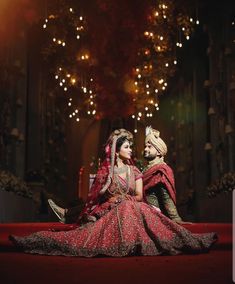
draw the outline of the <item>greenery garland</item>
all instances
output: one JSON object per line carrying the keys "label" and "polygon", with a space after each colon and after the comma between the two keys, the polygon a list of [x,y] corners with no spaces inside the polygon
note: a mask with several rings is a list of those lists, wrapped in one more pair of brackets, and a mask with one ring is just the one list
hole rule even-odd
{"label": "greenery garland", "polygon": [[20,178],[11,173],[11,172],[3,170],[0,170],[0,190],[3,190],[15,193],[16,194],[23,197],[32,199],[33,197],[32,191],[30,191],[26,183]]}
{"label": "greenery garland", "polygon": [[212,198],[216,196],[221,193],[227,193],[232,192],[235,188],[235,172],[227,172],[229,173],[225,173],[220,179],[217,179],[207,187],[207,193],[208,197]]}

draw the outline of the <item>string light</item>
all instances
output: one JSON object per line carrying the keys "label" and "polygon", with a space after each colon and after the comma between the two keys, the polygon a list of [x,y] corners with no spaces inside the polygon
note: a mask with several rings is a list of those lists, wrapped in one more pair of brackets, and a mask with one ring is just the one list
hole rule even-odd
{"label": "string light", "polygon": [[[163,0],[148,11],[150,11],[146,28],[144,33],[141,33],[140,38],[143,38],[143,45],[138,52],[138,58],[136,66],[133,66],[134,74],[132,78],[133,85],[132,90],[133,97],[132,101],[134,105],[135,112],[131,116],[135,121],[153,117],[154,113],[159,110],[159,97],[163,94],[167,87],[167,82],[169,78],[175,72],[177,63],[176,54],[177,48],[182,48],[185,40],[189,40],[194,28],[199,22],[197,12],[195,20],[186,13],[183,7],[180,12],[173,1],[167,0]],[[62,12],[66,15],[69,22],[70,32],[65,34],[50,27],[60,22],[60,14],[52,14],[46,19],[42,27],[51,33],[51,43],[53,50],[57,49],[67,51],[70,47],[70,41],[66,38],[67,34],[74,34],[74,39],[80,48],[73,63],[73,68],[65,64],[56,69],[54,76],[56,84],[61,87],[65,96],[69,96],[73,93],[74,100],[70,97],[68,99],[68,106],[71,111],[69,117],[75,117],[77,122],[81,119],[76,116],[79,112],[95,116],[97,113],[97,91],[98,87],[95,74],[90,77],[89,68],[96,60],[90,52],[89,47],[82,46],[84,37],[88,31],[86,20],[83,15],[80,14],[78,10],[66,4],[67,8]],[[137,133],[137,125],[135,128]]]}

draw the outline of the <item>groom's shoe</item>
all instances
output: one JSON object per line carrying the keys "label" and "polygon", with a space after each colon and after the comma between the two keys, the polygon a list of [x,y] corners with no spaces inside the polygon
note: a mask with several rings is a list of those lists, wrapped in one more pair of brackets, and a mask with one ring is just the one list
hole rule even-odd
{"label": "groom's shoe", "polygon": [[54,201],[52,199],[48,199],[48,202],[51,208],[56,215],[59,219],[59,220],[61,223],[65,223],[66,222],[65,217],[65,216],[61,211],[62,208],[56,205]]}

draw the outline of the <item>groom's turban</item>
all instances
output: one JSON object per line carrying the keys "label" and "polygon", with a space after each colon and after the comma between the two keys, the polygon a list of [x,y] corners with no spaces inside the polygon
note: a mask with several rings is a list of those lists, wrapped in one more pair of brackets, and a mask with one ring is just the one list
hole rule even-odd
{"label": "groom's turban", "polygon": [[155,147],[157,149],[161,156],[165,156],[167,153],[167,146],[164,141],[160,138],[160,132],[157,130],[151,128],[153,127],[147,127],[146,130],[146,134],[145,143],[149,143]]}

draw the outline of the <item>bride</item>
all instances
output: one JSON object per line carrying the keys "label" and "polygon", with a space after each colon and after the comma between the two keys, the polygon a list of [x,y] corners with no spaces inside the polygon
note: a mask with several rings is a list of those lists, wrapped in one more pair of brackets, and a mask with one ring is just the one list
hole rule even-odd
{"label": "bride", "polygon": [[207,252],[217,238],[215,233],[197,234],[193,234],[165,216],[155,208],[143,202],[142,179],[142,174],[131,162],[132,148],[131,150],[132,134],[123,128],[115,131],[110,135],[105,147],[106,157],[97,173],[96,178],[93,184],[84,209],[79,217],[78,226],[71,230],[58,232],[46,231],[37,232],[25,237],[9,236],[9,239],[18,247],[29,253],[53,255],[77,256],[92,257],[100,255],[119,257],[134,255],[174,255],[182,253],[194,253]]}

